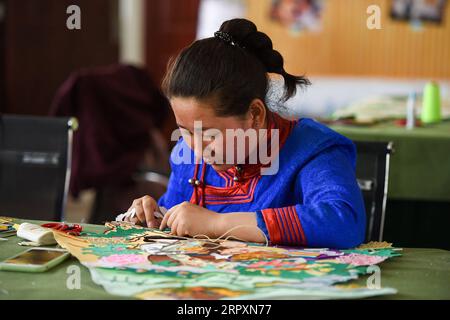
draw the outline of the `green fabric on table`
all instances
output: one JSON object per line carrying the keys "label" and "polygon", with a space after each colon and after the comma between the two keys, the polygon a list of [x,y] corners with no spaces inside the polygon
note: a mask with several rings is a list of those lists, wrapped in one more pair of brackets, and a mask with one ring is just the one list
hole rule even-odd
{"label": "green fabric on table", "polygon": [[390,160],[390,169],[388,197],[392,199],[408,199],[442,201],[450,201],[450,120],[439,123],[415,128],[411,130],[397,126],[390,121],[367,127],[343,125],[329,125],[332,129],[355,141],[393,141],[395,151]]}
{"label": "green fabric on table", "polygon": [[[81,265],[76,258],[71,257],[59,265],[43,273],[28,273],[22,272],[0,271],[0,299],[84,299],[88,300],[97,299],[123,299],[123,297],[116,296],[108,294],[102,287],[92,282],[88,269]],[[0,241],[0,262],[12,256],[30,248],[30,247],[19,246],[17,243],[25,240],[15,236],[7,238],[9,241]],[[80,289],[68,289],[66,283],[70,274],[67,273],[68,267],[74,265],[80,267]],[[102,232],[105,227],[98,225],[94,225],[82,224],[83,231],[96,232]],[[31,221],[23,220],[29,222],[39,224],[47,222],[45,221]],[[16,220],[19,224],[22,220]]]}
{"label": "green fabric on table", "polygon": [[[398,289],[398,294],[384,297],[379,297],[375,299],[450,299],[450,251],[435,249],[403,249],[402,256],[386,261],[380,265],[381,271],[381,287],[392,287]],[[67,260],[62,264],[44,273],[29,273],[5,271],[0,271],[0,299],[123,299],[124,297],[110,295],[101,287],[92,282],[88,269],[81,265],[74,257]],[[27,249],[29,247],[21,247],[16,244],[22,240],[16,237],[9,237],[7,241],[0,241],[0,261]],[[66,269],[72,265],[80,266],[81,284],[81,289],[67,289],[66,282],[69,276]],[[104,226],[90,225],[83,225],[84,231],[93,232],[100,232],[104,230]],[[353,282],[362,285],[366,285],[367,277],[363,277]],[[39,223],[36,221],[28,221],[32,223]]]}

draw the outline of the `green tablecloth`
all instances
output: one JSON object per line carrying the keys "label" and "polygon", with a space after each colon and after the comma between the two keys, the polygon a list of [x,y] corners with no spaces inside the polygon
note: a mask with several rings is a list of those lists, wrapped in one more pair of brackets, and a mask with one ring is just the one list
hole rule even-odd
{"label": "green tablecloth", "polygon": [[368,127],[341,125],[330,125],[331,128],[353,140],[378,141],[393,141],[395,152],[391,158],[388,197],[392,199],[407,199],[441,201],[450,201],[450,120],[439,123],[415,128],[411,130],[395,125],[391,122],[383,123]]}
{"label": "green tablecloth", "polygon": [[[386,299],[450,299],[450,251],[435,249],[411,249],[403,249],[403,256],[390,259],[381,264],[381,287],[392,287],[398,289],[398,294],[377,298]],[[25,273],[5,271],[0,271],[0,299],[123,299],[123,297],[113,296],[109,294],[101,287],[92,282],[88,269],[80,265],[76,258],[71,258],[63,263],[44,273]],[[17,245],[20,239],[16,237],[10,237],[8,241],[0,241],[0,261],[27,249]],[[72,265],[79,266],[81,271],[81,289],[67,289],[66,282],[69,275],[66,270]],[[93,225],[83,225],[85,231],[101,232],[104,227]],[[362,277],[355,282],[362,285],[366,283],[367,277]]]}

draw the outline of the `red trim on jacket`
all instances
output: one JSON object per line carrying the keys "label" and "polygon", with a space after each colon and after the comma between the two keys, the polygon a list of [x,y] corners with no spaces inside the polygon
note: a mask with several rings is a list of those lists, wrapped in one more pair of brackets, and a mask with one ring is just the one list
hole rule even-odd
{"label": "red trim on jacket", "polygon": [[287,206],[289,207],[265,209],[261,210],[270,238],[272,244],[286,244],[291,245],[306,246],[306,238],[297,212],[295,206]]}

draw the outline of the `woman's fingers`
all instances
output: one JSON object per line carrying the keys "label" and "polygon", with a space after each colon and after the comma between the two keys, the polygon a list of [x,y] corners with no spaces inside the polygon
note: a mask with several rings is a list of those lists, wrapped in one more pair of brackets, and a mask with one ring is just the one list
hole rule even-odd
{"label": "woman's fingers", "polygon": [[171,216],[178,208],[179,205],[175,205],[166,212],[163,218],[160,226],[160,230],[164,230],[166,228],[168,224],[168,220]]}
{"label": "woman's fingers", "polygon": [[128,221],[134,224],[140,224],[140,222],[138,218],[136,217],[132,218],[127,218],[130,220]]}
{"label": "woman's fingers", "polygon": [[141,224],[139,220],[136,215],[136,214],[132,215],[127,215],[123,221],[129,222],[135,224]]}
{"label": "woman's fingers", "polygon": [[167,225],[172,229],[173,229],[173,224],[179,212],[179,211],[178,207],[177,210],[173,211],[167,221]]}
{"label": "woman's fingers", "polygon": [[170,216],[171,213],[167,212],[164,216],[159,227],[160,230],[164,230],[165,229],[167,225],[167,221]]}
{"label": "woman's fingers", "polygon": [[[133,201],[133,208],[134,208],[136,213],[136,217],[140,224],[144,225],[146,222],[145,214],[142,203],[142,198],[140,198]],[[132,219],[132,217],[129,218]]]}
{"label": "woman's fingers", "polygon": [[130,207],[123,215],[123,217],[122,221],[124,221],[134,223],[138,222],[138,219],[136,217],[136,213],[134,207]]}
{"label": "woman's fingers", "polygon": [[168,223],[167,223],[169,218],[170,218],[173,213],[173,211],[168,211],[164,216],[162,220],[159,228],[160,230],[164,230],[168,225]]}
{"label": "woman's fingers", "polygon": [[160,218],[156,218],[154,224],[155,222],[155,227],[153,228],[159,228],[160,224],[161,226],[162,219]]}
{"label": "woman's fingers", "polygon": [[135,213],[130,215],[130,214],[125,217],[124,221],[135,223],[138,223],[142,225],[147,225],[148,227],[157,228],[160,224],[161,221],[156,218],[154,213],[159,210],[157,203],[152,197],[148,196],[143,196],[145,197],[139,198],[134,200],[132,205],[127,212],[134,210]]}
{"label": "woman's fingers", "polygon": [[142,204],[145,216],[145,220],[148,227],[152,228],[156,227],[156,219],[154,214],[157,209],[157,204],[155,200],[149,196],[146,196],[142,198]]}
{"label": "woman's fingers", "polygon": [[177,235],[177,228],[178,222],[176,219],[173,224],[170,226],[171,228],[170,234],[173,235]]}
{"label": "woman's fingers", "polygon": [[188,233],[183,224],[179,222],[176,227],[176,234],[179,236],[187,236],[188,234]]}

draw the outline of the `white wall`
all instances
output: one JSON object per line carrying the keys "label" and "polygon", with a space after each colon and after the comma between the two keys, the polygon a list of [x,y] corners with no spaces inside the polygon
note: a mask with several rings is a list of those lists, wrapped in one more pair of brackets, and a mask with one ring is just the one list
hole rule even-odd
{"label": "white wall", "polygon": [[246,13],[245,0],[201,0],[200,4],[198,21],[197,32],[197,40],[214,36],[214,32],[219,30],[220,25],[225,21],[235,18],[240,18],[245,17]]}

